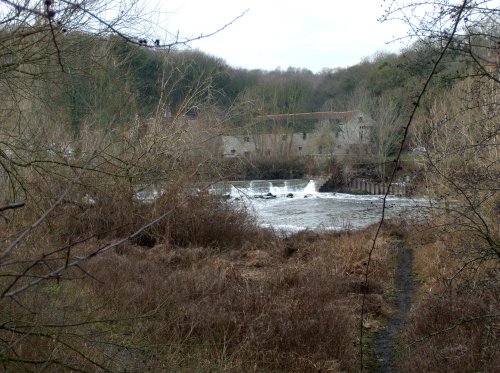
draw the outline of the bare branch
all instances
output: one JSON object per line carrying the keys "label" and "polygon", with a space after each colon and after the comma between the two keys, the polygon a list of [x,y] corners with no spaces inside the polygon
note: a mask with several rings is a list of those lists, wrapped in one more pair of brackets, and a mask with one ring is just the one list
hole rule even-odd
{"label": "bare branch", "polygon": [[410,343],[409,346],[412,346],[416,344],[424,341],[435,336],[446,333],[468,323],[469,323],[486,319],[496,319],[500,317],[500,313],[495,314],[491,314],[475,316],[473,317],[463,318],[446,328],[429,333],[425,336]]}
{"label": "bare branch", "polygon": [[[448,48],[452,42],[454,36],[457,31],[463,13],[468,3],[468,0],[464,0],[459,8],[453,28],[448,38],[447,42],[442,49],[437,59],[434,63],[431,71],[417,97],[413,104],[413,108],[411,112],[405,127],[398,152],[394,161],[396,165],[399,163],[409,131],[414,119],[418,108],[430,84],[436,73],[438,67],[445,55]],[[364,281],[359,330],[360,334],[360,341],[363,341],[364,329],[364,321],[366,309],[366,299],[367,295],[369,271],[373,253],[385,218],[386,205],[389,192],[388,186],[383,198],[381,218],[374,237],[373,242],[368,254],[368,258],[364,273]],[[363,372],[365,368],[363,359],[364,349],[363,343],[360,343],[360,371]],[[394,167],[389,180],[389,187],[395,178],[397,167]]]}
{"label": "bare branch", "polygon": [[0,207],[0,212],[2,212],[8,210],[21,208],[25,206],[25,202],[17,202],[19,203],[15,203],[7,205]]}

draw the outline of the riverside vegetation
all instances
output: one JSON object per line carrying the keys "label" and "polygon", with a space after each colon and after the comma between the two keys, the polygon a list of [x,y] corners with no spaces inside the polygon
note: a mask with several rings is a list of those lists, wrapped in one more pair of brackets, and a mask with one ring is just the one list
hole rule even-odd
{"label": "riverside vegetation", "polygon": [[[380,332],[399,312],[394,293],[398,288],[398,245],[404,244],[412,258],[413,291],[409,313],[388,347],[391,366],[399,371],[489,372],[500,366],[498,351],[499,208],[498,185],[498,61],[494,59],[498,38],[498,9],[490,9],[488,1],[438,2],[438,8],[419,19],[420,41],[399,54],[381,54],[349,68],[312,73],[306,70],[248,71],[229,67],[222,60],[197,52],[177,50],[183,39],[164,44],[153,36],[127,34],[144,22],[134,11],[121,13],[111,22],[103,18],[106,2],[2,2],[0,30],[0,351],[0,367],[5,371],[110,371],[350,372],[388,368],[370,350]],[[312,169],[305,161],[265,159],[250,165],[247,159],[223,160],[217,153],[215,138],[222,133],[249,130],[250,119],[257,114],[341,110],[361,109],[380,123],[374,134],[377,150],[368,167],[344,163],[327,164],[325,170],[342,175],[362,174],[389,180],[404,159],[420,194],[429,196],[428,221],[390,221],[359,231],[329,232],[301,232],[285,237],[258,226],[249,212],[207,192],[214,182],[243,175],[263,175],[278,170],[299,175]],[[306,123],[274,123],[274,130],[312,130]],[[143,198],[153,185],[157,193],[154,199]],[[422,155],[409,152],[412,147],[426,147]],[[390,5],[387,18],[402,11]],[[250,130],[263,131],[265,123]],[[437,25],[452,25],[443,31]],[[420,7],[417,0],[407,6]],[[359,324],[365,332],[360,340]]]}

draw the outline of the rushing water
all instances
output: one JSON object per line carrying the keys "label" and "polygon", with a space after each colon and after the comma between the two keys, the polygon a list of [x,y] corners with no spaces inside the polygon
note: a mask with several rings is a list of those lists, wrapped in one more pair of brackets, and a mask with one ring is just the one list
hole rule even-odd
{"label": "rushing water", "polygon": [[[236,203],[245,205],[254,213],[258,221],[262,226],[271,227],[279,231],[292,232],[307,229],[324,230],[360,229],[380,221],[383,195],[354,195],[339,193],[318,193],[319,184],[313,180],[275,180],[266,181],[234,182],[219,184],[214,187],[213,192],[227,195],[230,199]],[[410,216],[414,217],[418,216],[417,208],[426,205],[426,201],[422,199],[412,199],[392,196],[388,196],[386,204],[386,217],[400,219]]]}

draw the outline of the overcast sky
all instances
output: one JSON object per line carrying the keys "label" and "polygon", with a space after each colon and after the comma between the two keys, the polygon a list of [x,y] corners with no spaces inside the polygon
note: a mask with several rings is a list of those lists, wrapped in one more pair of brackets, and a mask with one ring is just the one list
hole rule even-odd
{"label": "overcast sky", "polygon": [[383,0],[169,0],[160,2],[162,13],[161,25],[171,33],[179,31],[180,35],[186,37],[209,33],[216,30],[247,10],[245,15],[219,34],[191,44],[195,48],[224,59],[229,65],[251,69],[257,68],[272,70],[278,67],[285,69],[290,66],[309,69],[316,73],[323,68],[345,67],[355,64],[379,51],[398,51],[404,44],[399,43],[385,44],[395,38],[407,35],[405,25],[393,22],[381,23],[376,20],[383,14]]}

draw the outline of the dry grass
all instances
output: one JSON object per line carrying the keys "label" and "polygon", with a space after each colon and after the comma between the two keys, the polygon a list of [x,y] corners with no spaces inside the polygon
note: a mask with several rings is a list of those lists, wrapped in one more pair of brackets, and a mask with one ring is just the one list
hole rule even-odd
{"label": "dry grass", "polygon": [[[268,231],[253,230],[251,234],[241,234],[238,240],[227,240],[216,244],[210,239],[189,242],[162,240],[151,249],[131,243],[118,249],[93,258],[84,268],[91,278],[78,271],[67,275],[73,280],[49,281],[20,298],[21,303],[28,302],[36,314],[26,314],[22,307],[12,303],[11,313],[2,315],[4,319],[23,320],[24,325],[31,325],[34,336],[18,341],[11,351],[31,359],[61,359],[80,369],[93,370],[91,362],[64,346],[64,342],[108,369],[134,371],[197,371],[262,372],[355,371],[357,355],[357,331],[362,287],[362,274],[366,261],[366,250],[373,236],[373,229],[358,232],[323,234],[304,232],[281,240]],[[386,233],[374,259],[368,298],[368,314],[373,320],[389,312],[384,293],[391,285],[392,277],[387,268],[390,257],[384,240],[390,240],[390,233]],[[227,235],[240,234],[223,221],[220,229],[211,224],[212,229],[224,231]],[[191,211],[186,205],[185,215],[177,217],[182,221],[192,221]],[[102,239],[94,239],[84,244],[90,248],[102,245]],[[19,363],[8,365],[13,370],[34,366]],[[2,330],[3,340],[14,337],[14,331]],[[77,322],[75,327],[55,328],[53,324],[66,325]],[[57,371],[57,365],[51,363],[46,366],[52,371]],[[201,213],[197,224],[204,224]],[[43,332],[52,338],[36,335]],[[202,241],[209,246],[195,245]]]}
{"label": "dry grass", "polygon": [[[172,215],[131,242],[93,258],[81,269],[69,270],[63,277],[51,279],[13,299],[2,300],[1,359],[8,357],[6,370],[47,369],[51,371],[83,370],[90,371],[110,369],[116,371],[195,371],[264,372],[355,371],[358,366],[358,330],[361,298],[368,251],[374,236],[374,227],[358,232],[326,233],[302,232],[286,238],[279,238],[270,231],[259,229],[245,211],[235,211],[223,200],[206,194],[184,197],[173,191],[152,204],[137,203],[114,189],[109,190],[115,210],[100,208],[101,204],[82,206],[66,204],[52,216],[50,229],[33,236],[17,251],[21,257],[35,257],[45,250],[73,239],[91,237],[86,241],[73,247],[72,255],[88,252],[132,231],[141,224],[176,206]],[[443,233],[435,228],[385,224],[372,260],[368,287],[366,328],[377,329],[381,319],[391,315],[389,303],[394,277],[390,246],[392,240],[403,237],[414,250],[414,269],[418,283],[410,319],[400,343],[400,371],[493,371],[499,363],[496,345],[498,334],[497,319],[483,316],[498,314],[498,273],[494,261],[477,261],[460,271],[464,263],[477,257],[478,252],[469,248],[478,246],[476,239],[460,232]],[[63,259],[56,255],[31,267],[25,280],[43,273]],[[4,266],[4,274],[27,267],[20,262],[12,266]],[[3,290],[8,282],[8,276],[1,279]],[[19,356],[32,362],[14,361]]]}
{"label": "dry grass", "polygon": [[[174,248],[161,245],[149,250],[130,247],[95,259],[88,269],[99,278],[107,278],[104,284],[90,283],[97,299],[114,299],[109,308],[112,313],[141,314],[153,309],[159,304],[164,304],[152,318],[148,320],[148,345],[156,347],[157,364],[168,362],[168,370],[274,371],[351,370],[356,358],[356,328],[362,284],[356,270],[363,265],[362,245],[369,241],[370,233],[361,232],[354,234],[326,235],[300,234],[280,242],[276,239],[263,247],[253,242],[247,242],[241,249],[229,252],[216,252],[198,248]],[[379,316],[386,307],[383,297],[383,286],[376,270],[369,288],[369,307],[372,317]],[[292,242],[295,247],[292,255],[288,247]]]}
{"label": "dry grass", "polygon": [[[498,354],[498,336],[499,332],[498,317],[498,291],[491,288],[485,289],[475,289],[461,290],[455,294],[453,298],[445,296],[429,296],[419,302],[412,315],[405,340],[407,344],[400,364],[401,372],[425,371],[430,372],[494,372],[500,365],[500,358]],[[495,313],[497,317],[484,317]],[[464,283],[457,286],[464,287]]]}
{"label": "dry grass", "polygon": [[499,325],[498,320],[500,301],[498,291],[498,260],[490,256],[485,256],[478,239],[467,233],[451,230],[447,233],[434,227],[419,227],[416,234],[410,235],[408,239],[414,248],[414,268],[419,282],[412,312],[401,346],[402,354],[400,361],[401,372],[427,371],[432,372],[469,372],[473,371],[490,372],[497,370],[500,365],[500,357],[498,350]]}
{"label": "dry grass", "polygon": [[[150,203],[140,203],[131,198],[134,193],[126,183],[118,182],[100,188],[88,189],[95,204],[65,203],[51,215],[49,225],[32,236],[17,253],[34,259],[47,251],[81,239],[87,239],[71,248],[71,255],[82,255],[128,234],[167,211],[174,210],[171,215],[120,247],[93,257],[81,269],[75,268],[21,294],[17,299],[4,300],[0,318],[8,321],[1,332],[3,354],[11,360],[15,355],[34,361],[44,361],[50,371],[78,369],[95,372],[97,363],[101,370],[128,371],[195,371],[264,372],[355,371],[358,366],[358,329],[367,257],[375,232],[374,226],[362,231],[334,233],[303,232],[284,238],[277,237],[272,231],[260,229],[244,210],[235,210],[225,200],[206,194],[181,194],[178,189],[189,190],[186,186],[166,190],[162,197]],[[377,329],[381,319],[391,314],[389,303],[394,278],[390,241],[408,233],[406,228],[385,225],[370,265],[370,279],[367,287],[366,328]],[[36,277],[63,260],[64,250],[46,258],[26,273]],[[36,368],[36,364],[10,361],[8,368],[14,371]],[[22,262],[7,269],[17,273],[27,266]],[[82,199],[75,193],[71,201]],[[2,279],[2,289],[8,280]]]}

